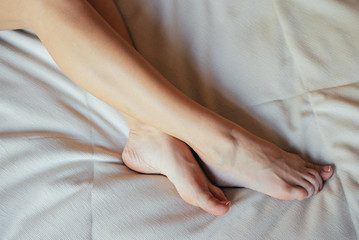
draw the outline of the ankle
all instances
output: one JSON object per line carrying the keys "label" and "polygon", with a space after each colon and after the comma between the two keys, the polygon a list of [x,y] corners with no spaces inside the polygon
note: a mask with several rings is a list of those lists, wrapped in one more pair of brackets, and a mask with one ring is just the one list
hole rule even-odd
{"label": "ankle", "polygon": [[141,122],[136,119],[124,114],[125,115],[123,115],[130,129],[130,133],[138,135],[142,135],[149,132],[154,133],[160,132],[161,131],[157,129]]}
{"label": "ankle", "polygon": [[235,150],[244,146],[240,146],[242,141],[244,141],[246,137],[244,130],[235,124],[229,121],[226,121],[219,124],[214,124],[201,134],[195,135],[193,140],[188,144],[201,156],[208,159],[212,159],[216,161],[216,165],[220,165],[229,159],[227,158],[232,158]]}

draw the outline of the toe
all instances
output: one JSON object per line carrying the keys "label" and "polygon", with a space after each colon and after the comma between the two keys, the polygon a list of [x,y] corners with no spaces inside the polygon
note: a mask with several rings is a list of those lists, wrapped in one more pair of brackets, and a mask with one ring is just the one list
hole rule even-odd
{"label": "toe", "polygon": [[228,200],[221,189],[217,187],[212,184],[210,184],[209,187],[210,192],[214,195],[213,196],[222,202],[229,202]]}
{"label": "toe", "polygon": [[313,185],[312,181],[313,181],[310,177],[306,177],[311,180],[309,181],[304,178],[302,179],[298,185],[304,188],[307,192],[307,198],[309,198],[314,194],[316,190],[316,186],[314,185]]}
{"label": "toe", "polygon": [[308,194],[306,190],[304,188],[296,186],[292,186],[292,193],[293,199],[299,200],[303,200],[307,198],[308,198]]}
{"label": "toe", "polygon": [[312,169],[307,169],[308,173],[306,173],[303,177],[304,179],[310,183],[311,183],[314,188],[314,190],[312,194],[314,194],[318,193],[321,188],[322,184],[322,180],[319,174],[316,170]]}
{"label": "toe", "polygon": [[213,195],[209,189],[205,190],[203,190],[198,192],[197,197],[197,202],[198,206],[207,212],[216,215],[223,215],[228,212],[228,211],[230,207],[229,201],[224,201],[217,198]]}
{"label": "toe", "polygon": [[329,165],[325,166],[320,167],[320,174],[323,180],[325,181],[329,179],[333,174],[334,170],[333,172],[333,167]]}
{"label": "toe", "polygon": [[[312,184],[314,183],[311,183],[316,181],[314,176],[313,176],[309,174],[307,175],[300,175],[298,176],[289,183],[290,189],[293,195],[295,196],[294,199],[302,200],[310,197],[315,193],[316,189],[315,185]],[[302,189],[304,190],[305,194],[303,194]],[[292,187],[295,186],[294,188]],[[299,189],[296,188],[298,187]]]}
{"label": "toe", "polygon": [[315,169],[320,175],[323,181],[325,181],[329,179],[333,174],[333,167],[329,165],[319,166],[321,165],[315,165],[310,163],[306,163],[306,166],[309,168]]}
{"label": "toe", "polygon": [[314,169],[308,168],[310,169],[307,169],[310,174],[316,178],[316,182],[320,185],[319,186],[318,188],[320,189],[317,189],[316,193],[322,189],[323,185],[323,181],[319,173]]}
{"label": "toe", "polygon": [[299,186],[296,186],[288,184],[284,184],[281,188],[281,194],[276,198],[278,198],[282,200],[303,200],[307,198],[308,196],[308,195],[307,191],[303,188]]}

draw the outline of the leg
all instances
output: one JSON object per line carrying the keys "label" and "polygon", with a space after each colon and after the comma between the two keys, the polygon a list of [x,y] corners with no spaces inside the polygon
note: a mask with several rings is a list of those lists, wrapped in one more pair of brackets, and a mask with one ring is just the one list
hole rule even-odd
{"label": "leg", "polygon": [[[254,144],[246,143],[249,145],[241,148],[249,150],[251,148],[260,146],[261,149],[252,149],[251,153],[260,152],[258,153],[268,152],[262,156],[257,156],[253,159],[260,159],[264,161],[265,158],[271,158],[266,164],[271,164],[275,161],[286,166],[280,166],[273,170],[279,171],[278,176],[284,172],[277,169],[288,167],[291,163],[296,163],[290,168],[297,169],[302,169],[302,171],[311,173],[312,176],[305,176],[301,181],[293,178],[287,182],[281,182],[277,184],[273,184],[273,189],[269,188],[267,194],[275,196],[282,199],[291,199],[292,197],[288,191],[296,190],[297,198],[302,199],[314,193],[317,193],[322,187],[322,183],[321,178],[327,179],[331,175],[331,171],[327,172],[322,170],[317,166],[306,163],[297,156],[292,154],[286,153],[277,148],[277,147],[259,139],[253,139]],[[149,126],[142,128],[142,130],[138,131],[138,126],[142,125],[134,119],[127,116],[126,119],[133,127],[132,136],[125,150],[124,160],[136,170],[142,172],[151,172],[151,173],[162,170],[158,170],[148,169],[152,167],[143,168],[144,165],[138,163],[143,161],[137,157],[136,164],[133,164],[132,160],[136,158],[135,155],[142,155],[140,154],[133,154],[139,151],[140,147],[134,147],[139,145],[135,144],[133,140],[139,138],[139,131],[143,134],[149,133]],[[250,178],[245,182],[244,180],[238,181],[238,177],[230,177],[226,174],[230,172],[230,169],[220,170],[212,163],[208,161],[207,170],[217,184],[227,186],[231,185],[236,186],[247,186],[253,189],[257,189],[260,191],[261,187],[256,186],[251,183],[251,176],[247,177]],[[128,37],[124,34],[123,27],[116,27],[116,23],[109,18],[108,22],[112,23],[113,28],[121,30],[124,38]],[[248,157],[248,151],[244,153],[235,153],[243,156],[239,158],[243,159],[250,158],[251,159],[254,157]],[[257,166],[251,170],[246,168],[246,172],[255,172],[257,168],[261,168],[264,166]],[[287,176],[279,176],[288,179],[292,178],[291,175],[298,174],[293,171]],[[160,135],[166,136],[165,138],[171,139],[171,137],[159,131]],[[240,165],[245,165],[245,162],[241,163],[237,161],[230,166],[237,164]],[[210,157],[203,154],[201,154],[203,159],[210,159]],[[303,188],[297,188],[296,185],[305,186],[305,192]],[[278,184],[281,185],[280,191],[276,190]],[[281,160],[282,158],[286,159],[288,163],[284,164],[285,161]],[[233,175],[239,174],[238,173],[237,169]],[[265,163],[258,163],[258,165],[265,165]],[[153,160],[151,166],[156,164]],[[320,184],[315,184],[316,179]],[[262,185],[262,181],[257,181]],[[317,171],[312,171],[311,169],[315,169]],[[92,0],[92,2],[96,2],[96,0]],[[106,14],[113,16],[114,14]],[[179,141],[173,139],[171,141]],[[218,156],[219,160],[222,156]],[[243,176],[246,175],[244,171]],[[102,4],[96,4],[99,6]],[[321,176],[317,173],[321,173]]]}
{"label": "leg", "polygon": [[[190,204],[201,207],[208,212],[215,214],[222,214],[228,211],[229,207],[229,202],[224,195],[222,191],[211,183],[204,174],[201,168],[193,156],[188,146],[183,142],[152,127],[142,124],[137,120],[129,116],[124,114],[125,119],[130,127],[130,132],[129,139],[123,152],[123,160],[128,167],[141,173],[160,174],[167,176],[174,185],[182,198]],[[112,28],[134,47],[123,21],[112,0],[88,0],[91,4],[102,17],[109,23]]]}
{"label": "leg", "polygon": [[33,0],[26,1],[22,0],[0,0],[0,30],[5,30],[25,28],[29,28],[28,22],[27,20],[31,18],[31,10],[30,10],[33,3]]}
{"label": "leg", "polygon": [[[245,130],[194,102],[176,89],[115,32],[95,11],[86,1],[76,0],[38,0],[35,6],[36,17],[28,19],[29,26],[36,32],[63,71],[76,83],[93,94],[122,112],[148,125],[185,142],[193,148],[199,155],[208,168],[208,170],[220,184],[249,187],[253,189],[281,199],[302,199],[315,193],[322,187],[322,180],[326,180],[333,174],[333,170],[307,164],[297,156],[284,152],[272,144],[254,136]],[[200,125],[197,119],[201,119]]]}
{"label": "leg", "polygon": [[[321,172],[323,176],[319,176],[316,172],[311,170],[304,169],[302,170],[312,172],[311,176],[302,181],[302,185],[306,186],[306,191],[302,188],[297,188],[298,180],[292,180],[292,181],[277,183],[283,185],[280,192],[276,193],[277,184],[273,184],[273,189],[270,189],[267,193],[282,199],[292,199],[291,194],[288,194],[288,190],[291,191],[297,189],[296,193],[300,195],[297,198],[301,199],[316,192],[322,188],[322,182],[320,178],[323,177],[325,180],[331,173],[323,172],[318,167],[303,162],[301,159],[294,155],[282,152],[274,146],[259,139],[255,142],[255,146],[260,142],[262,142],[262,148],[266,149],[270,152],[269,155],[274,155],[281,156],[281,154],[286,154],[285,159],[288,159],[296,163],[302,163],[302,166],[311,169],[316,169],[317,172]],[[136,127],[132,128],[131,136],[129,143],[126,147],[124,156],[124,160],[134,169],[141,172],[150,172],[152,173],[157,171],[162,172],[157,166],[158,170],[154,170],[151,166],[156,165],[156,161],[150,161],[150,166],[144,167],[146,163],[138,157],[134,163],[135,156],[142,156],[146,155],[149,156],[149,154],[143,154],[144,148],[135,143],[134,139],[139,140],[140,137],[138,133],[142,133],[142,135],[151,135],[149,130],[145,131],[143,129],[149,129],[148,125],[140,131]],[[222,174],[230,172],[228,170],[218,170],[215,166],[211,168],[211,163],[208,163],[207,170],[217,184],[226,186],[230,185],[239,186],[248,186],[251,188],[260,190],[260,187],[257,187],[250,183],[250,178],[247,183],[245,182],[238,182],[238,178],[234,177],[226,180],[228,178],[227,174]],[[127,116],[126,118],[128,122],[132,122],[132,126],[138,126],[141,124],[134,119]],[[166,139],[172,139],[172,142],[177,140],[159,131],[158,134],[162,136]],[[320,184],[318,185],[311,186],[310,182],[315,182],[314,176]],[[278,160],[282,157],[270,157],[275,159],[283,164],[283,161]],[[252,152],[263,152],[262,149],[253,150]],[[291,167],[295,169],[300,167],[299,165]],[[259,156],[254,159],[263,159],[263,157]],[[115,24],[109,18],[108,22]],[[121,28],[111,25],[116,29],[120,29]],[[202,155],[203,159],[210,158]],[[288,175],[295,175],[294,171]],[[246,147],[250,148],[251,144]],[[142,165],[138,163],[142,161]],[[289,178],[289,176],[285,176],[285,178]],[[273,153],[277,151],[279,153]],[[238,172],[234,173],[238,175]],[[143,145],[148,145],[144,143]],[[137,152],[140,154],[135,154]]]}

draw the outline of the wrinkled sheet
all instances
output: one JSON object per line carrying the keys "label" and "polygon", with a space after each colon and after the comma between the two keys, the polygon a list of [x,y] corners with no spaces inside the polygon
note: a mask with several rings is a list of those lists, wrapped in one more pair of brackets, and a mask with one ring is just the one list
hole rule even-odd
{"label": "wrinkled sheet", "polygon": [[280,201],[248,189],[226,187],[225,193],[232,202],[232,209],[224,216],[216,217],[186,203],[180,198],[175,189],[164,176],[138,174],[126,168],[121,161],[121,153],[128,136],[128,127],[120,113],[75,85],[58,68],[34,33],[26,30],[0,32],[0,239],[285,239],[357,239],[359,233],[359,3],[355,0],[228,0],[224,1],[208,0],[199,1],[183,0],[116,0],[139,52],[178,88],[194,100],[242,126],[257,135],[277,144],[288,151],[298,153],[308,161],[324,164],[329,163],[335,165],[335,175],[326,183],[322,192],[305,201]]}

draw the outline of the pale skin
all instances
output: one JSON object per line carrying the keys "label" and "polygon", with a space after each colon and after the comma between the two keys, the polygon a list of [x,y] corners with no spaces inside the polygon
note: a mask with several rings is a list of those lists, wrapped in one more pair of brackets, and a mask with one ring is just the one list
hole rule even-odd
{"label": "pale skin", "polygon": [[[36,33],[58,65],[71,80],[100,99],[117,109],[124,115],[131,130],[129,138],[122,155],[124,163],[131,169],[142,173],[163,174],[173,183],[181,197],[187,202],[215,215],[223,215],[230,209],[230,203],[218,186],[246,187],[282,200],[303,200],[319,192],[323,187],[323,183],[333,175],[333,169],[329,166],[320,166],[306,162],[297,155],[283,151],[275,145],[255,136],[241,127],[209,110],[190,99],[174,87],[134,49],[121,17],[116,10],[112,0],[0,0],[0,30],[27,28]],[[190,147],[199,155],[205,169],[205,174],[191,152]]]}

